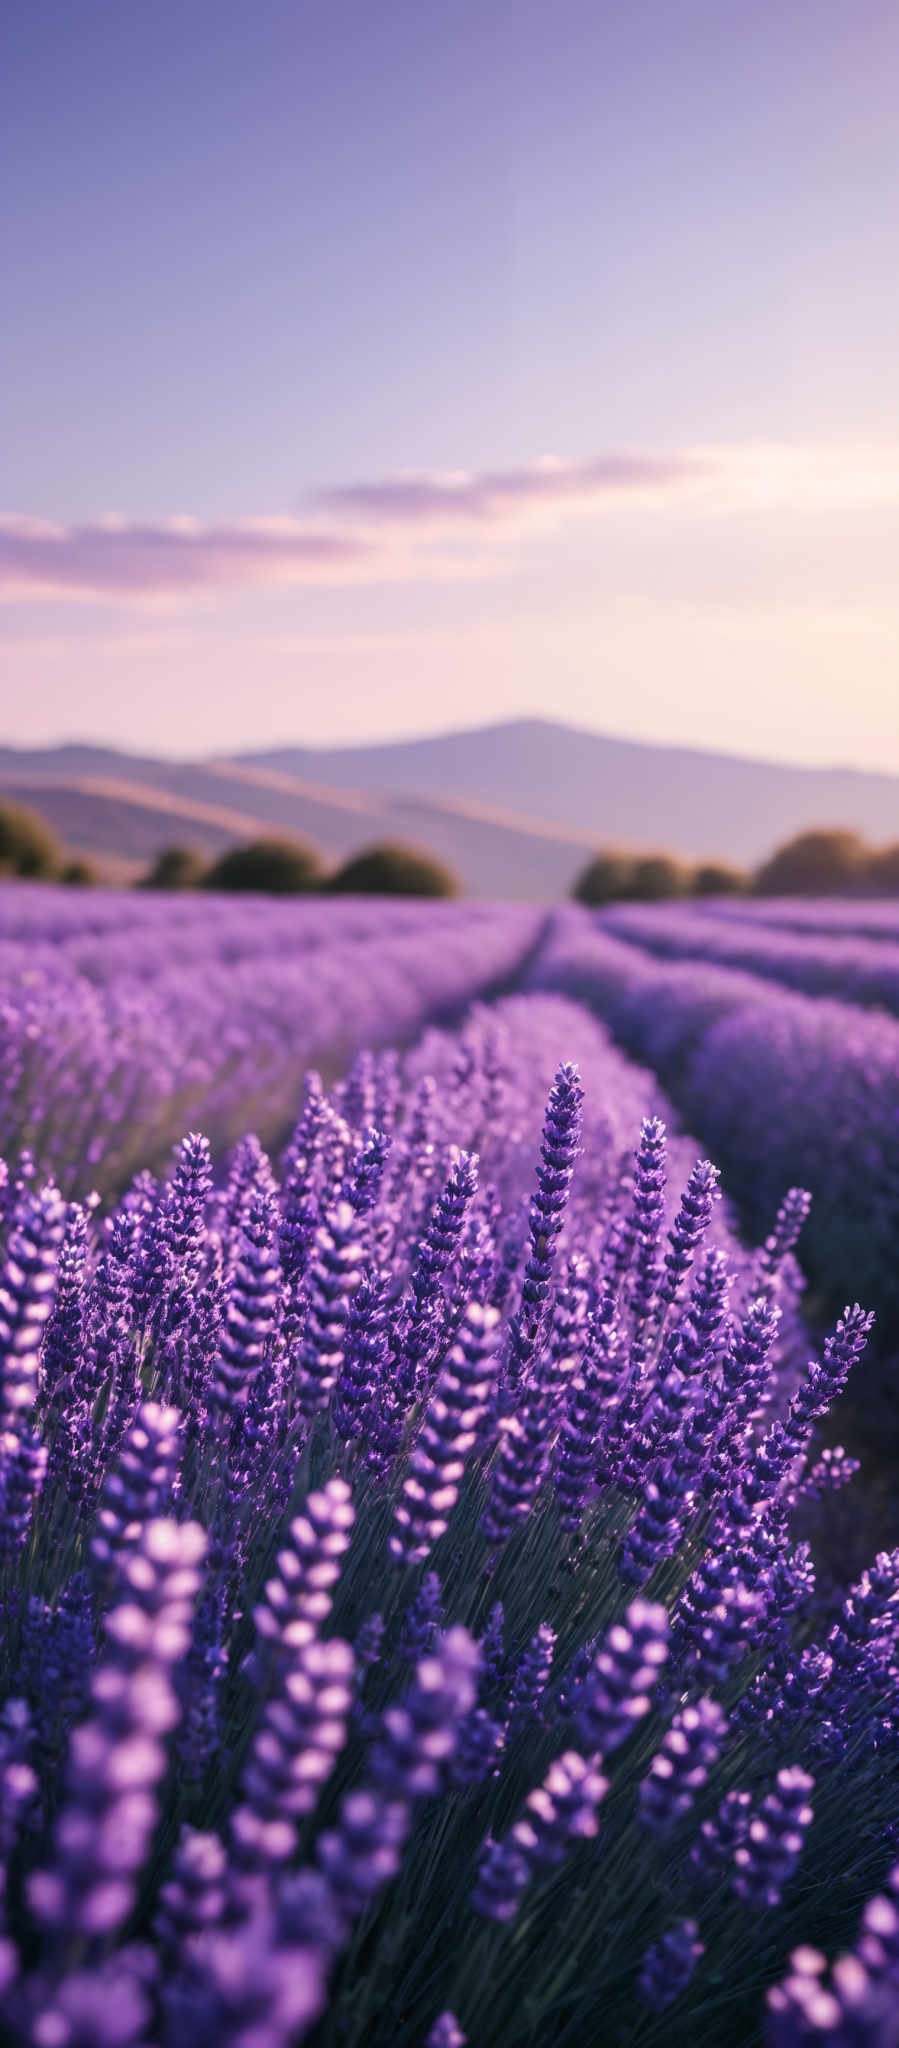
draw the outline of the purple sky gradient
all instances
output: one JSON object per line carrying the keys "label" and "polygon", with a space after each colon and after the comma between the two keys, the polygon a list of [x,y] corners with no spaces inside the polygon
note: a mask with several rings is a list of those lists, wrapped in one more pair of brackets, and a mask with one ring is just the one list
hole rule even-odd
{"label": "purple sky gradient", "polygon": [[0,330],[2,736],[24,742],[80,735],[178,753],[298,740],[349,740],[537,710],[603,728],[792,758],[899,767],[899,610],[894,571],[899,482],[899,132],[895,119],[899,15],[891,0],[633,0],[633,4],[370,0],[159,0],[150,8],[108,0],[32,0],[0,11],[0,251],[6,312]]}

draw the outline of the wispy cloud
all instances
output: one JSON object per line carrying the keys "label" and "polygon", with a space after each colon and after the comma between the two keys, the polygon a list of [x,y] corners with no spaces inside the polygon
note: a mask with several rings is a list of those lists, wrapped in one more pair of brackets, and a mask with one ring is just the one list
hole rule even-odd
{"label": "wispy cloud", "polygon": [[596,505],[628,497],[667,496],[708,472],[708,459],[688,453],[667,455],[612,453],[577,463],[548,456],[520,468],[494,472],[417,472],[341,486],[320,494],[316,502],[323,511],[391,525],[421,524],[483,526],[517,523],[534,509]]}
{"label": "wispy cloud", "polygon": [[849,515],[899,508],[899,445],[833,447],[756,443],[643,453],[610,453],[578,462],[549,457],[505,471],[404,473],[332,487],[314,497],[307,517],[256,518],[215,525],[180,516],[150,523],[108,518],[76,527],[0,516],[0,599],[98,600],[135,606],[187,602],[226,590],[481,578],[509,565],[513,544],[587,514],[608,521],[625,511],[663,517],[666,511],[716,518],[782,512],[799,518],[823,512]]}
{"label": "wispy cloud", "polygon": [[216,527],[180,517],[155,523],[104,520],[91,525],[64,527],[14,518],[0,519],[0,593],[13,597],[27,596],[137,599],[191,594],[231,587],[316,584],[357,576],[368,568],[374,547],[363,533],[314,529],[292,519],[254,520]]}

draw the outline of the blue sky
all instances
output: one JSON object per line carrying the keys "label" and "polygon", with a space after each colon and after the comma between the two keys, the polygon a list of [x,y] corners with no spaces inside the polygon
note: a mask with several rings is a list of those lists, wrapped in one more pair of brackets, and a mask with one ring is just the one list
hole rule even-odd
{"label": "blue sky", "polygon": [[891,1],[660,0],[383,4],[105,4],[32,1],[3,11],[0,33],[0,252],[9,308],[0,333],[0,648],[7,680],[4,735],[34,741],[76,734],[178,753],[299,739],[353,739],[540,710],[606,729],[785,757],[899,766],[899,614],[893,561],[899,500],[898,13]]}

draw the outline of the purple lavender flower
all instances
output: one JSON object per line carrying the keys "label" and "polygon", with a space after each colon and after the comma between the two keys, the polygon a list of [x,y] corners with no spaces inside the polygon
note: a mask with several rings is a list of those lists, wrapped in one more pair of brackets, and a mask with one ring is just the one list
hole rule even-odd
{"label": "purple lavender flower", "polygon": [[529,1225],[530,1247],[524,1275],[521,1304],[510,1325],[509,1371],[515,1385],[524,1380],[534,1359],[543,1331],[559,1235],[563,1226],[581,1134],[583,1091],[577,1067],[565,1062],[559,1066],[547,1106],[537,1176],[537,1190],[530,1208]]}
{"label": "purple lavender flower", "polygon": [[604,1758],[623,1742],[649,1710],[654,1689],[667,1654],[668,1617],[665,1608],[637,1598],[627,1609],[624,1622],[612,1625],[579,1689],[577,1724],[586,1744]]}
{"label": "purple lavender flower", "polygon": [[227,1851],[219,1835],[184,1826],[173,1853],[168,1877],[159,1889],[154,1931],[163,1952],[177,1958],[191,1939],[224,1921],[229,1898]]}
{"label": "purple lavender flower", "polygon": [[668,1251],[664,1254],[662,1279],[659,1288],[659,1303],[669,1307],[678,1296],[695,1258],[697,1249],[710,1223],[715,1201],[720,1199],[718,1192],[719,1171],[709,1160],[700,1160],[693,1168],[687,1181],[674,1222],[668,1233]]}
{"label": "purple lavender flower", "polygon": [[814,1788],[814,1779],[797,1766],[778,1771],[774,1788],[764,1799],[743,1840],[735,1849],[733,1891],[752,1911],[761,1912],[778,1906],[784,1888],[796,1870],[803,1849],[805,1833],[814,1815],[807,1799]]}
{"label": "purple lavender flower", "polygon": [[736,1848],[744,1841],[751,1819],[752,1795],[746,1790],[733,1790],[726,1794],[713,1817],[703,1821],[689,1854],[689,1869],[692,1882],[704,1887],[713,1883],[723,1868],[733,1861]]}
{"label": "purple lavender flower", "polygon": [[219,1357],[215,1367],[212,1392],[215,1403],[235,1424],[246,1407],[252,1383],[266,1367],[275,1333],[281,1294],[281,1275],[277,1252],[277,1215],[273,1197],[255,1189],[249,1197],[243,1220],[243,1237],[227,1296]]}
{"label": "purple lavender flower", "polygon": [[422,1660],[402,1706],[387,1710],[370,1756],[370,1782],[343,1798],[337,1826],[320,1837],[316,1846],[318,1860],[341,1910],[351,1917],[361,1911],[376,1891],[398,1870],[415,1800],[440,1793],[453,1757],[459,1728],[476,1703],[477,1646],[463,1628],[453,1628],[440,1638],[433,1655]]}
{"label": "purple lavender flower", "polygon": [[562,1527],[572,1532],[579,1529],[587,1502],[594,1489],[598,1446],[606,1414],[616,1388],[619,1370],[617,1362],[620,1339],[619,1327],[613,1319],[594,1319],[590,1324],[582,1370],[570,1379],[566,1394],[565,1406],[553,1455],[555,1497]]}
{"label": "purple lavender flower", "polygon": [[457,1157],[445,1185],[434,1204],[415,1257],[410,1278],[409,1297],[401,1324],[399,1382],[403,1398],[410,1401],[419,1389],[440,1347],[444,1323],[443,1279],[459,1249],[478,1183],[478,1162],[474,1156],[463,1152]]}
{"label": "purple lavender flower", "polygon": [[551,1764],[543,1784],[528,1795],[522,1817],[514,1824],[505,1842],[487,1840],[471,1902],[475,1911],[488,1918],[506,1922],[515,1916],[522,1890],[531,1877],[554,1868],[563,1860],[573,1840],[595,1838],[599,1827],[597,1811],[609,1785],[592,1763],[570,1750]]}
{"label": "purple lavender flower", "polygon": [[541,1700],[549,1682],[557,1634],[549,1624],[541,1624],[522,1656],[513,1674],[508,1697],[509,1725],[517,1733],[538,1714]]}
{"label": "purple lavender flower", "polygon": [[666,1836],[689,1811],[719,1756],[727,1730],[727,1718],[716,1702],[707,1698],[686,1706],[676,1714],[639,1788],[638,1804],[642,1824],[655,1834]]}
{"label": "purple lavender flower", "polygon": [[769,1292],[775,1288],[785,1261],[797,1242],[808,1216],[812,1201],[810,1193],[803,1188],[789,1188],[779,1207],[773,1230],[765,1241],[759,1263],[763,1289]]}
{"label": "purple lavender flower", "polygon": [[137,1895],[137,1882],[157,1820],[156,1790],[168,1763],[161,1738],[175,1725],[179,1713],[170,1673],[188,1646],[190,1611],[200,1582],[198,1569],[206,1548],[205,1534],[196,1524],[155,1521],[146,1524],[139,1549],[125,1564],[123,1598],[106,1619],[107,1652],[91,1680],[91,1715],[72,1735],[65,1796],[54,1831],[54,1857],[51,1866],[32,1875],[27,1891],[35,1918],[61,1935],[107,1936],[116,1931],[131,1911]]}
{"label": "purple lavender flower", "polygon": [[430,1400],[395,1512],[395,1531],[387,1540],[391,1556],[399,1564],[422,1563],[446,1528],[458,1496],[467,1457],[475,1447],[491,1389],[497,1311],[471,1305]]}
{"label": "purple lavender flower", "polygon": [[640,1332],[652,1313],[660,1285],[658,1247],[664,1208],[667,1145],[665,1124],[656,1115],[643,1120],[640,1141],[635,1157],[631,1228],[635,1242],[630,1300],[638,1343]]}
{"label": "purple lavender flower", "polygon": [[678,1998],[689,1984],[698,1961],[704,1952],[703,1944],[699,1942],[697,1923],[691,1920],[684,1920],[665,1934],[647,1950],[643,1962],[638,1986],[641,1999],[653,2012],[662,2012]]}
{"label": "purple lavender flower", "polygon": [[324,1642],[316,1640],[298,1647],[289,1668],[281,1671],[275,1693],[265,1704],[252,1743],[242,1782],[242,1802],[231,1817],[232,1838],[244,1868],[261,1869],[276,1867],[289,1859],[296,1845],[296,1823],[314,1809],[322,1787],[344,1745],[353,1698],[353,1655],[350,1646],[336,1637]]}
{"label": "purple lavender flower", "polygon": [[499,1451],[492,1468],[490,1497],[480,1525],[488,1541],[497,1548],[507,1542],[515,1529],[525,1520],[540,1490],[549,1468],[551,1441],[548,1434],[547,1404],[545,1394],[537,1387],[520,1396],[516,1412],[502,1417],[499,1426]]}
{"label": "purple lavender flower", "polygon": [[181,1415],[177,1409],[154,1402],[143,1403],[124,1441],[115,1468],[107,1475],[97,1515],[90,1551],[101,1575],[114,1572],[123,1550],[138,1542],[144,1522],[163,1513],[168,1503],[180,1450]]}
{"label": "purple lavender flower", "polygon": [[352,1159],[343,1185],[342,1198],[349,1203],[357,1216],[362,1217],[371,1213],[378,1201],[391,1148],[391,1139],[385,1132],[373,1127],[366,1131],[363,1143]]}
{"label": "purple lavender flower", "polygon": [[426,2038],[423,2048],[465,2048],[469,2038],[461,2028],[454,2014],[447,2009],[437,2017]]}
{"label": "purple lavender flower", "polygon": [[350,1301],[362,1278],[361,1249],[358,1238],[358,1218],[349,1203],[340,1201],[316,1236],[314,1256],[307,1277],[309,1300],[306,1324],[296,1362],[296,1397],[300,1414],[308,1421],[327,1405],[345,1362],[346,1330]]}
{"label": "purple lavender flower", "polygon": [[64,1207],[57,1189],[51,1184],[36,1194],[24,1193],[17,1207],[0,1284],[0,1426],[9,1429],[35,1405],[38,1381],[38,1357],[43,1331],[53,1303],[57,1253],[63,1227]]}
{"label": "purple lavender flower", "polygon": [[277,1556],[277,1573],[266,1583],[263,1599],[254,1610],[254,1623],[263,1648],[274,1658],[310,1643],[330,1612],[334,1587],[339,1577],[342,1559],[348,1547],[355,1517],[350,1489],[345,1481],[335,1476],[321,1490],[309,1494],[303,1513],[290,1524],[287,1542]]}

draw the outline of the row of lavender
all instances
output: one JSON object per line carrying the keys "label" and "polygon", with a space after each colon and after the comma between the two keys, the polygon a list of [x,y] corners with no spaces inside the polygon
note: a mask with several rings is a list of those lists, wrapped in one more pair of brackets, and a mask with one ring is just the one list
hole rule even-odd
{"label": "row of lavender", "polygon": [[200,1123],[219,1148],[252,1123],[270,1140],[286,1131],[305,1069],[315,1060],[336,1075],[360,1046],[409,1039],[431,1018],[447,1015],[514,978],[540,930],[540,915],[526,906],[441,905],[437,941],[433,907],[414,903],[237,902],[202,896],[187,901],[8,887],[0,893],[0,1155],[26,1145],[66,1192],[113,1191],[140,1165],[158,1163],[187,1127]]}
{"label": "row of lavender", "polygon": [[731,1194],[755,1229],[763,1228],[782,1187],[796,1180],[815,1190],[815,1205],[803,1240],[805,1268],[824,1299],[836,1303],[857,1290],[876,1308],[882,1340],[894,1341],[899,1320],[899,1021],[840,1002],[797,995],[762,977],[700,960],[661,961],[602,928],[588,913],[572,908],[557,912],[528,978],[528,986],[559,991],[587,1003],[605,1019],[622,1046],[656,1070],[687,1120],[720,1162]]}
{"label": "row of lavender", "polygon": [[709,899],[697,908],[712,918],[723,914],[752,926],[768,926],[803,932],[862,937],[899,942],[899,906],[894,898],[886,899],[859,897],[769,897],[742,899],[729,897]]}
{"label": "row of lavender", "polygon": [[899,941],[869,938],[846,932],[826,934],[768,925],[729,914],[719,900],[716,915],[683,906],[622,905],[602,914],[603,928],[662,957],[706,961],[756,973],[808,995],[830,995],[859,1005],[880,1007],[899,1015]]}
{"label": "row of lavender", "polygon": [[[581,1009],[534,994],[475,1012],[461,1034],[433,1033],[408,1056],[364,1053],[329,1098],[314,1075],[279,1171],[249,1137],[215,1186],[205,1140],[185,1138],[169,1182],[141,1173],[107,1220],[20,1176],[0,1292],[3,1692],[0,1720],[1,1950],[4,2037],[18,2048],[357,2048],[523,2048],[536,2042],[705,2043],[886,2043],[899,1991],[899,1911],[890,1894],[899,1783],[894,1663],[899,1616],[899,1555],[878,1557],[834,1613],[819,1596],[798,1521],[849,1475],[851,1460],[813,1450],[813,1431],[864,1347],[870,1319],[853,1307],[811,1366],[799,1341],[793,1245],[808,1203],[793,1190],[760,1253],[743,1253],[727,1228],[712,1166],[667,1141],[651,1077],[632,1069]],[[809,1935],[830,1951],[854,1944],[831,1974]],[[625,1133],[644,1117],[635,1159]]]}

